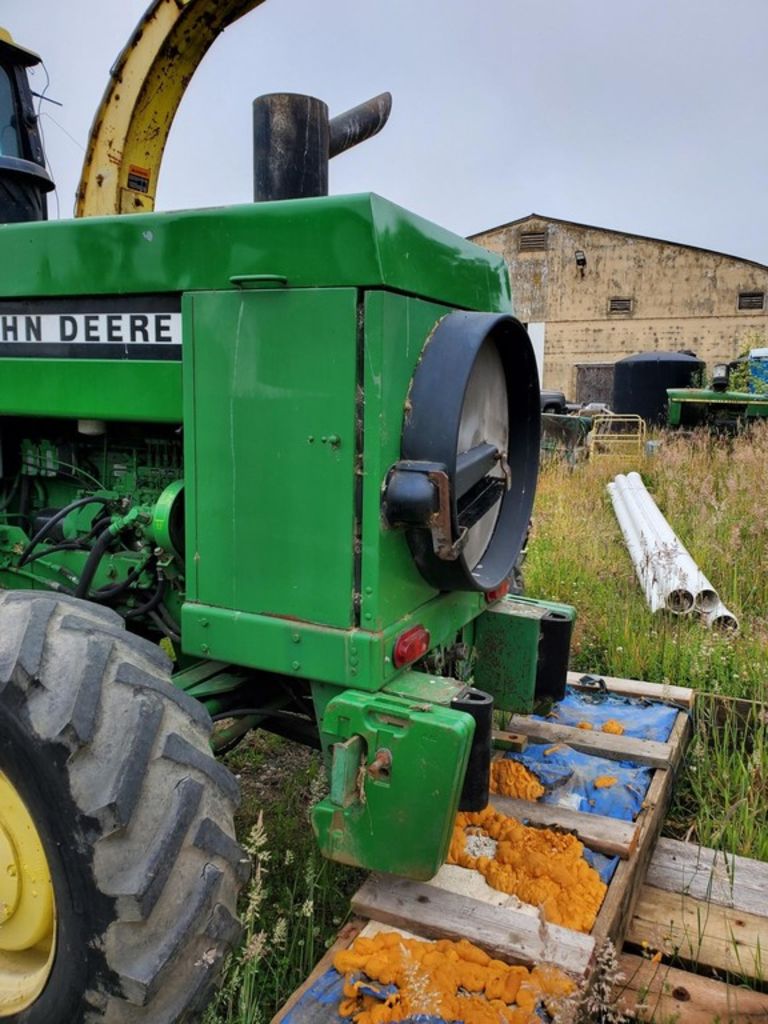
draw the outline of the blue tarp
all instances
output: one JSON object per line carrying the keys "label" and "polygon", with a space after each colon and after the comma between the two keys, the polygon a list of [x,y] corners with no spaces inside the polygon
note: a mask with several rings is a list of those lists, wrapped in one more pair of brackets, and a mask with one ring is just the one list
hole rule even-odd
{"label": "blue tarp", "polygon": [[625,697],[603,691],[587,692],[573,690],[569,688],[564,699],[556,704],[550,714],[545,717],[532,716],[537,719],[563,725],[576,726],[583,721],[591,722],[594,731],[600,731],[607,720],[612,719],[620,722],[624,728],[624,736],[663,742],[668,739],[678,713],[677,709],[661,703],[639,698]]}
{"label": "blue tarp", "polygon": [[[546,790],[539,802],[566,807],[582,813],[591,813],[628,821],[636,820],[651,781],[652,769],[627,761],[616,761],[576,751],[564,744],[530,743],[524,753],[509,752],[505,756],[521,763],[537,777]],[[625,736],[663,742],[668,739],[678,713],[677,709],[661,703],[616,695],[601,690],[586,692],[569,689],[563,701],[557,703],[548,716],[533,716],[540,720],[572,726],[588,721],[596,733],[610,719],[621,722]],[[607,883],[612,876],[618,860],[585,849],[585,857]],[[609,778],[616,780],[611,786],[597,786],[595,782]]]}
{"label": "blue tarp", "polygon": [[602,881],[607,885],[611,880],[620,858],[617,856],[610,857],[601,853],[593,851],[585,847],[583,852],[583,856],[587,863],[597,871]]}
{"label": "blue tarp", "polygon": [[[524,753],[508,752],[505,756],[519,762],[537,776],[546,790],[539,802],[562,806],[584,813],[592,813],[629,821],[635,820],[640,810],[651,779],[652,769],[623,761],[615,761],[578,752],[564,745],[530,743]],[[597,779],[613,778],[617,780],[613,785],[600,788],[595,785]]]}
{"label": "blue tarp", "polygon": [[[507,757],[518,761],[537,776],[546,790],[540,802],[563,806],[584,813],[593,813],[624,820],[636,820],[651,780],[652,769],[626,761],[617,761],[578,752],[563,744],[530,743],[524,753],[507,753]],[[676,708],[642,699],[619,696],[602,691],[586,693],[569,689],[564,700],[555,705],[552,712],[546,717],[536,716],[539,720],[574,726],[588,721],[595,732],[600,731],[605,722],[612,719],[622,724],[625,736],[664,742],[668,739],[678,712]],[[613,777],[617,780],[612,786],[596,787],[596,779]]]}
{"label": "blue tarp", "polygon": [[283,1024],[350,1024],[335,1011],[343,999],[344,978],[334,969],[330,969],[317,980],[283,1019]]}

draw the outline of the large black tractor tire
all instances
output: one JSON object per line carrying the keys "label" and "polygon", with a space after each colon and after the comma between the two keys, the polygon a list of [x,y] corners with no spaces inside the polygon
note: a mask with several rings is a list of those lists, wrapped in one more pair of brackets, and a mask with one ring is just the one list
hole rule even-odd
{"label": "large black tractor tire", "polygon": [[234,839],[233,816],[239,789],[232,775],[212,758],[208,742],[212,723],[205,709],[170,684],[171,663],[158,647],[125,631],[122,618],[111,611],[73,598],[30,592],[0,593],[0,767],[28,809],[48,861],[56,906],[56,951],[50,975],[40,995],[22,1011],[0,1012],[0,1024],[178,1024],[197,1020],[214,985],[222,960],[238,937],[235,897],[248,875],[247,861]]}

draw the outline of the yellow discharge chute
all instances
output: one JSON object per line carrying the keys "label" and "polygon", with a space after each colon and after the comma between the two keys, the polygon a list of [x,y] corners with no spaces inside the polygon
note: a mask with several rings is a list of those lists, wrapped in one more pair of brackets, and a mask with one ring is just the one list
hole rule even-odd
{"label": "yellow discharge chute", "polygon": [[154,0],[146,12],[111,70],[110,80],[93,122],[77,194],[75,214],[80,217],[152,211],[154,207],[159,170],[172,122],[190,80],[211,45],[225,28],[261,4],[264,0]]}

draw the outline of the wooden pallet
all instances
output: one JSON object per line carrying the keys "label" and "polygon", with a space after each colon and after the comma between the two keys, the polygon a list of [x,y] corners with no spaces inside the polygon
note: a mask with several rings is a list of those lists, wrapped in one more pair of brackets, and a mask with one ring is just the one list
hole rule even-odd
{"label": "wooden pallet", "polygon": [[[447,866],[429,884],[372,875],[353,898],[353,909],[358,919],[340,939],[342,947],[350,944],[367,920],[374,929],[393,928],[428,938],[467,938],[502,960],[527,964],[546,960],[585,980],[591,977],[598,949],[610,938],[620,951],[626,935],[628,945],[621,954],[621,966],[628,980],[623,1000],[643,1020],[667,1021],[676,1012],[681,1024],[702,1024],[719,1014],[722,1022],[768,1022],[768,996],[665,965],[673,954],[712,971],[734,971],[740,962],[742,976],[760,977],[760,946],[768,947],[768,866],[729,857],[727,868],[713,851],[658,838],[690,728],[688,714],[679,713],[667,744],[587,732],[558,725],[514,718],[509,729],[524,743],[526,737],[558,742],[573,740],[578,749],[596,752],[591,740],[606,741],[599,754],[652,766],[654,775],[637,821],[625,822],[538,803],[493,796],[497,809],[519,818],[574,831],[589,848],[621,858],[590,936],[543,922],[537,910],[489,889],[475,872]],[[687,710],[695,697],[691,690],[634,681],[605,679],[608,689],[626,695],[665,700]],[[331,964],[335,946],[304,985],[273,1020],[277,1024],[307,989]],[[301,1019],[303,1024],[328,1024],[337,1019],[326,1006]],[[474,875],[480,884],[467,888],[461,876]],[[651,962],[650,953],[658,949],[665,955],[660,963]],[[579,677],[571,674],[570,685],[579,685]]]}
{"label": "wooden pallet", "polygon": [[[511,733],[546,742],[565,743],[575,749],[616,760],[626,760],[653,768],[650,787],[635,823],[568,810],[553,805],[493,796],[492,805],[503,813],[541,825],[571,830],[592,850],[621,857],[590,935],[543,923],[531,908],[490,905],[482,899],[451,890],[452,882],[463,869],[442,870],[429,884],[383,876],[371,875],[352,899],[353,911],[360,916],[407,929],[428,937],[467,938],[498,958],[520,963],[548,961],[581,978],[588,977],[594,965],[596,952],[608,938],[620,947],[670,801],[675,772],[681,761],[691,726],[687,712],[679,711],[669,738],[665,743],[596,732],[514,716],[508,726]],[[663,699],[668,688],[644,682],[605,680],[607,688],[628,696]],[[690,707],[694,692],[675,687],[675,701]]]}
{"label": "wooden pallet", "polygon": [[[641,1021],[676,1021],[680,1024],[709,1024],[717,1019],[724,1024],[768,1024],[768,954],[768,864],[664,838],[658,841],[628,927],[626,946],[619,961],[626,979],[623,1002]],[[763,992],[717,979],[728,977],[753,980]],[[682,961],[701,973],[668,966],[670,962]],[[647,957],[658,949],[664,957],[657,965]],[[646,957],[637,956],[636,949],[646,949]]]}
{"label": "wooden pallet", "polygon": [[[711,975],[740,974],[766,982],[766,968],[760,969],[760,953],[768,935],[768,864],[668,839],[658,840],[631,920],[625,949],[618,958],[625,981],[618,987],[621,1006],[641,1021],[683,1024],[768,1024],[768,994],[740,984],[729,984]],[[390,926],[357,918],[348,924],[301,988],[296,991],[271,1023],[280,1024],[308,989],[330,968],[337,952],[348,947],[360,933],[370,934]],[[336,1018],[327,1006],[311,1008],[301,1019],[301,1024],[330,1024]],[[687,961],[705,974],[668,965],[671,959]],[[657,963],[653,957],[657,950],[667,954]]]}

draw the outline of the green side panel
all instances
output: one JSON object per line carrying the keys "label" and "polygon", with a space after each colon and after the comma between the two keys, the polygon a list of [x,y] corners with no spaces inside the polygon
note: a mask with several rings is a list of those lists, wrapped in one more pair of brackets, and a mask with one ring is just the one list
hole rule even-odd
{"label": "green side panel", "polygon": [[364,369],[365,407],[364,411],[365,471],[363,486],[363,540],[361,624],[367,629],[382,630],[438,594],[425,580],[416,568],[403,531],[384,529],[381,516],[381,495],[388,471],[401,457],[401,439],[406,401],[412,377],[428,338],[437,322],[450,310],[446,307],[385,292],[367,292],[365,299],[365,328],[366,356]]}
{"label": "green side panel", "polygon": [[509,308],[509,276],[503,259],[377,196],[366,194],[256,204],[224,208],[2,226],[0,233],[0,297],[20,297],[170,292],[229,289],[232,276],[280,275],[290,287],[386,287],[474,309]]}
{"label": "green side panel", "polygon": [[14,415],[156,422],[180,422],[182,417],[182,370],[180,362],[163,361],[55,359],[51,358],[2,358],[0,377],[0,415]]}
{"label": "green side panel", "polygon": [[188,654],[268,671],[370,691],[378,690],[406,670],[394,667],[392,656],[395,642],[400,633],[416,624],[421,624],[431,632],[432,647],[452,642],[461,628],[479,614],[485,606],[484,595],[458,592],[439,596],[392,625],[383,634],[357,629],[339,629],[278,615],[261,615],[189,601],[181,607],[183,650]]}
{"label": "green side panel", "polygon": [[[323,854],[332,859],[371,870],[381,871],[418,879],[430,879],[444,862],[448,849],[474,731],[474,722],[469,715],[434,705],[422,704],[383,694],[372,696],[348,690],[328,703],[322,722],[323,743],[332,746],[331,776],[339,803],[329,797],[313,807],[313,825]],[[349,779],[355,765],[350,760],[359,757],[359,746],[348,742],[355,735],[363,738],[365,752],[362,759],[363,801],[350,794]],[[384,773],[372,773],[367,770],[381,753],[392,763]]]}
{"label": "green side panel", "polygon": [[237,611],[291,617],[341,628],[353,623],[357,330],[357,293],[352,289],[202,293],[184,299],[186,323],[184,373],[185,474],[187,483],[187,599]]}
{"label": "green side panel", "polygon": [[552,611],[573,621],[576,612],[571,606],[519,597],[509,597],[493,605],[475,621],[475,641],[477,658],[474,669],[474,686],[494,695],[495,707],[501,710],[524,714],[533,712],[536,684],[542,619]]}

